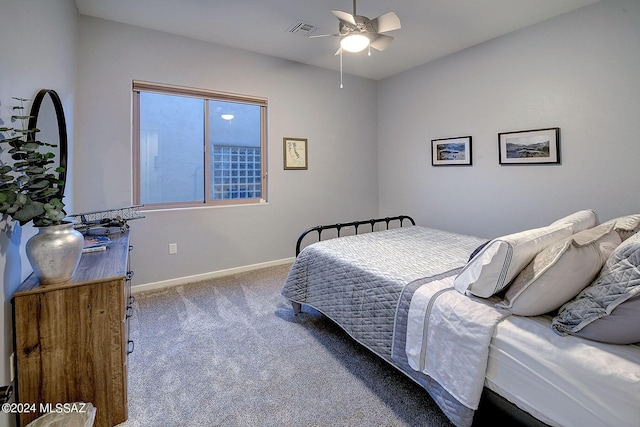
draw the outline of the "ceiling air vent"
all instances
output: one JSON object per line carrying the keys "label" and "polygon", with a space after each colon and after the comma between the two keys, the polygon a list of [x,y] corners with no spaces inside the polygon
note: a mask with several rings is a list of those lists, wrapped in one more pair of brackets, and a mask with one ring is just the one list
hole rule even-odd
{"label": "ceiling air vent", "polygon": [[311,24],[301,21],[299,21],[294,25],[287,30],[289,33],[302,36],[308,37],[319,28]]}

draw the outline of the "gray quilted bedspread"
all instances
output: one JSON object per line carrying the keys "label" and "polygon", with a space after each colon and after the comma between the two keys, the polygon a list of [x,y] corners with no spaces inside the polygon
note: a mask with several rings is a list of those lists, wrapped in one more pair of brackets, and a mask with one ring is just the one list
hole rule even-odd
{"label": "gray quilted bedspread", "polygon": [[307,246],[298,256],[293,264],[282,290],[282,295],[292,301],[312,306],[330,318],[360,343],[392,363],[392,350],[394,321],[400,295],[404,286],[417,280],[435,276],[464,266],[472,252],[486,240],[478,238],[419,226],[412,226],[327,240]]}

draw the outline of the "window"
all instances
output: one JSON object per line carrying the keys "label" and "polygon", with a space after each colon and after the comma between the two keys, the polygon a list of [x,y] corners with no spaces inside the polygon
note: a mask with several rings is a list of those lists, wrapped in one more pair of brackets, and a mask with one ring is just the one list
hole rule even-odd
{"label": "window", "polygon": [[133,81],[134,99],[134,203],[161,208],[169,207],[257,203],[266,199],[266,99],[197,89]]}

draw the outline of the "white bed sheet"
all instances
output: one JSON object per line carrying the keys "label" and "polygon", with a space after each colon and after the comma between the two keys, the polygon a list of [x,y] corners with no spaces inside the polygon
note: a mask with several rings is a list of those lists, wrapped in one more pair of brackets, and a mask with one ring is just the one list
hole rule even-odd
{"label": "white bed sheet", "polygon": [[552,426],[573,427],[600,427],[605,426],[626,427],[638,427],[640,422],[640,345],[613,345],[598,343],[571,336],[559,336],[550,329],[551,318],[547,316],[532,317],[510,316],[502,321],[497,327],[491,342],[485,384],[489,388],[542,421]]}

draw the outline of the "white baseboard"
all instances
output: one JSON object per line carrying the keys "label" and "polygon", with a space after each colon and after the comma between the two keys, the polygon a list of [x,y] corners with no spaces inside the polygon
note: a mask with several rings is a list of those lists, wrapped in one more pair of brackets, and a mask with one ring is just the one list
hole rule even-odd
{"label": "white baseboard", "polygon": [[132,286],[130,291],[133,293],[145,291],[161,289],[167,287],[177,286],[218,277],[246,272],[293,262],[295,258],[294,257],[239,267],[238,267],[189,276],[182,277],[173,279]]}

